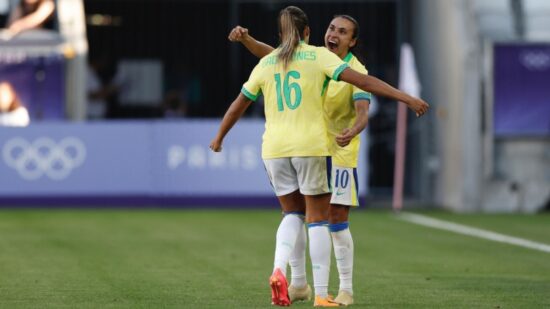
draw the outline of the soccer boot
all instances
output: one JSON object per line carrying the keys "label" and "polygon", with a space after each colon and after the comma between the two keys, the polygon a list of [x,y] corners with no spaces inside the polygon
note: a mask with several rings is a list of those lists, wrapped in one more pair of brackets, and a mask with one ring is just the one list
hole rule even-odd
{"label": "soccer boot", "polygon": [[288,294],[288,285],[287,281],[285,277],[279,268],[277,268],[270,277],[269,281],[271,289],[272,301],[272,305],[283,306],[290,306],[291,303]]}
{"label": "soccer boot", "polygon": [[343,305],[352,305],[353,303],[353,295],[346,291],[341,290],[340,292],[339,290],[338,296],[333,300],[336,302]]}
{"label": "soccer boot", "polygon": [[340,305],[340,304],[336,302],[329,297],[324,298],[320,296],[317,295],[315,296],[314,307],[339,307]]}
{"label": "soccer boot", "polygon": [[302,288],[297,288],[292,285],[289,286],[288,289],[289,298],[292,304],[293,303],[297,301],[307,301],[311,300],[312,290],[311,291],[311,286],[308,284]]}

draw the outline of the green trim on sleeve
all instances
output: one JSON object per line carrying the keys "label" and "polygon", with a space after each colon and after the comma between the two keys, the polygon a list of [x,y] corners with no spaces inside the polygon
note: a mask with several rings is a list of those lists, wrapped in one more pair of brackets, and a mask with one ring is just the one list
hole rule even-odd
{"label": "green trim on sleeve", "polygon": [[350,66],[346,63],[343,63],[335,70],[333,74],[332,79],[336,81],[339,81],[339,76],[345,69],[349,67]]}
{"label": "green trim on sleeve", "polygon": [[369,102],[372,98],[372,97],[371,93],[367,92],[361,92],[353,94],[353,99],[354,101],[359,100],[369,100]]}
{"label": "green trim on sleeve", "polygon": [[259,94],[255,95],[254,95],[248,91],[248,90],[244,88],[244,85],[241,89],[241,93],[251,100],[253,101],[257,101],[256,100]]}

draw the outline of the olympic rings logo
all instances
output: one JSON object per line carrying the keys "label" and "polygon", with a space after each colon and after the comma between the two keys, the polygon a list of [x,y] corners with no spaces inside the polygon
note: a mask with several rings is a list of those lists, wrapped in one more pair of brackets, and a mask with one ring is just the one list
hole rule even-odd
{"label": "olympic rings logo", "polygon": [[14,168],[24,180],[36,180],[44,175],[53,180],[62,180],[68,177],[73,169],[79,166],[84,162],[86,155],[86,148],[82,141],[74,137],[69,137],[63,138],[58,144],[49,138],[43,137],[37,139],[31,143],[20,137],[9,139],[3,146],[2,153],[4,162],[10,167]]}
{"label": "olympic rings logo", "polygon": [[524,52],[520,54],[520,61],[528,70],[533,71],[543,71],[550,68],[550,51],[538,50],[530,50]]}

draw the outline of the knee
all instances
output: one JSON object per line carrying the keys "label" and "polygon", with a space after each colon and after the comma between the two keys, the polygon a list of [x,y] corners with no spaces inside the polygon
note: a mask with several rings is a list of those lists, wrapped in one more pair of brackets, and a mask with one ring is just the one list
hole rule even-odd
{"label": "knee", "polygon": [[332,224],[347,222],[349,218],[349,207],[345,206],[333,205],[330,206],[329,215],[329,222]]}
{"label": "knee", "polygon": [[306,222],[309,223],[313,223],[317,222],[328,221],[329,217],[328,212],[322,211],[309,211],[309,209],[306,213]]}

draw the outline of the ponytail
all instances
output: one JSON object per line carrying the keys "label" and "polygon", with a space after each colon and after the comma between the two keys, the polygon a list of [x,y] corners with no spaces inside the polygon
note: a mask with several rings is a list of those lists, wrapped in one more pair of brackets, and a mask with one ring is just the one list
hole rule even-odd
{"label": "ponytail", "polygon": [[286,69],[293,56],[295,51],[301,41],[305,29],[308,25],[308,19],[305,13],[297,7],[293,6],[289,6],[282,10],[279,15],[279,30],[281,41],[280,50],[278,54],[278,61],[283,63],[283,67]]}

